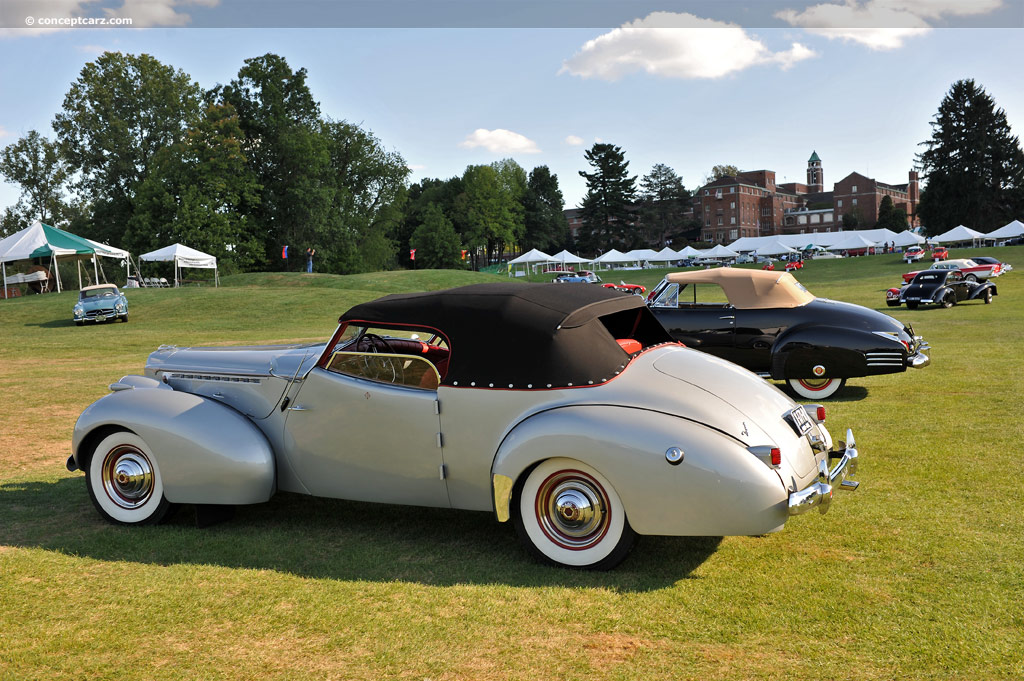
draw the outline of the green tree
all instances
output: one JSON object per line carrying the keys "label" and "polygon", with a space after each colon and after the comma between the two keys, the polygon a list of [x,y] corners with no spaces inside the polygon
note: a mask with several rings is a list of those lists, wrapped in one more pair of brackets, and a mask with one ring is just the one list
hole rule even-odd
{"label": "green tree", "polygon": [[269,262],[287,266],[279,257],[282,245],[291,245],[297,252],[314,247],[325,270],[353,269],[358,262],[355,237],[333,240],[343,229],[342,218],[331,210],[336,203],[336,183],[325,182],[330,170],[331,150],[320,129],[320,109],[306,83],[307,70],[293,71],[284,58],[273,53],[246,59],[236,78],[227,85],[220,85],[207,93],[207,101],[230,104],[237,112],[243,136],[242,151],[249,160],[261,189],[259,202],[252,213],[254,234],[264,245],[264,256]]}
{"label": "green tree", "polygon": [[436,204],[429,203],[423,212],[423,221],[415,230],[410,241],[411,247],[416,249],[416,262],[418,267],[441,269],[456,269],[462,266],[459,236],[450,221]]}
{"label": "green tree", "polygon": [[201,108],[201,91],[186,73],[163,64],[151,56],[106,52],[94,61],[86,64],[64,98],[62,111],[57,114],[53,123],[61,153],[73,171],[78,172],[80,192],[93,208],[89,236],[115,244],[124,242],[125,232],[134,212],[136,193],[154,166],[154,158],[161,149],[183,141],[187,132],[199,119]]}
{"label": "green tree", "polygon": [[736,177],[741,172],[737,166],[729,164],[715,164],[712,168],[709,174],[705,175],[703,179],[703,184],[707,184],[723,177]]}
{"label": "green tree", "polygon": [[663,247],[667,245],[672,235],[682,233],[685,228],[685,213],[689,207],[690,193],[684,186],[681,177],[671,168],[664,164],[656,164],[648,175],[641,178],[640,211],[641,224],[649,242]]}
{"label": "green tree", "polygon": [[[325,182],[333,187],[333,201],[328,220],[317,236],[318,242],[327,244],[352,243],[355,247],[338,252],[339,259],[330,270],[339,272],[358,271],[377,271],[395,266],[397,244],[391,236],[401,224],[403,205],[406,199],[405,183],[410,170],[400,154],[387,151],[376,136],[355,125],[342,121],[326,121],[320,128],[330,154]],[[350,254],[348,262],[341,259]]]}
{"label": "green tree", "polygon": [[605,143],[595,143],[585,154],[585,158],[595,172],[578,171],[587,183],[587,191],[581,206],[581,225],[578,237],[578,246],[582,251],[591,253],[612,248],[629,249],[639,241],[634,225],[634,213],[629,209],[634,200],[636,176],[629,177],[628,164],[620,147]]}
{"label": "green tree", "polygon": [[60,222],[67,216],[68,208],[63,197],[68,179],[68,167],[60,153],[59,146],[32,129],[25,137],[5,147],[0,154],[0,175],[10,182],[20,185],[22,192],[11,214],[20,214],[17,222],[26,226],[36,219],[48,224]]}
{"label": "green tree", "polygon": [[905,230],[907,226],[907,217],[905,208],[895,206],[891,197],[887,195],[882,198],[879,206],[878,217],[875,227],[880,229],[885,228],[897,232]]}
{"label": "green tree", "polygon": [[988,231],[1018,216],[1024,208],[1024,155],[1018,137],[1013,135],[1003,109],[997,108],[991,96],[971,79],[955,81],[940,104],[937,114],[930,123],[932,130],[931,139],[921,143],[926,149],[917,156],[926,184],[921,194],[918,212],[927,234],[934,235],[960,224],[971,225],[983,231]]}
{"label": "green tree", "polygon": [[564,199],[559,187],[557,175],[553,174],[547,166],[537,166],[531,172],[528,179],[526,192],[523,198],[524,214],[524,234],[521,245],[524,251],[534,248],[553,252],[567,246],[568,234],[568,223],[564,214]]}
{"label": "green tree", "polygon": [[519,232],[517,228],[521,214],[521,204],[515,199],[506,179],[501,176],[494,166],[479,166],[468,166],[462,177],[463,192],[456,198],[454,209],[459,221],[464,225],[463,242],[473,253],[475,269],[480,267],[478,254],[483,253],[484,264],[493,261],[503,252],[505,245],[515,241]]}
{"label": "green tree", "polygon": [[205,110],[203,117],[187,134],[184,140],[160,149],[153,159],[153,168],[136,193],[134,213],[129,222],[129,237],[125,245],[135,252],[142,252],[173,242],[178,242],[217,256],[227,269],[245,270],[263,264],[263,244],[254,237],[250,224],[251,207],[259,201],[259,186],[241,150],[242,135],[237,116],[230,105],[212,105]]}

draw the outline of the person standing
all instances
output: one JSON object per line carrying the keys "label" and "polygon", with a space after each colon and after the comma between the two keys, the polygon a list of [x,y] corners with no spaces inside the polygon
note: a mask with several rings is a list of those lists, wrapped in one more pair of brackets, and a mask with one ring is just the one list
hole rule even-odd
{"label": "person standing", "polygon": [[313,257],[316,251],[312,248],[306,248],[306,273],[313,273]]}

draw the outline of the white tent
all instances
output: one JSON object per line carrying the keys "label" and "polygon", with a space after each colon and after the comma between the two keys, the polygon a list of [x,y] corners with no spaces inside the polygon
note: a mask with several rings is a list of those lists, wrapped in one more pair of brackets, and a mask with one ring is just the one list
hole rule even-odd
{"label": "white tent", "polygon": [[699,250],[689,245],[687,245],[676,253],[681,258],[688,258],[699,257],[704,255],[704,251]]}
{"label": "white tent", "polygon": [[509,277],[513,276],[514,268],[515,265],[525,265],[527,269],[531,266],[549,262],[553,259],[551,256],[537,249],[531,249],[531,250],[513,259],[508,262],[509,268]]}
{"label": "white tent", "polygon": [[983,235],[985,240],[998,240],[1014,238],[1024,235],[1024,224],[1017,220],[1013,221],[994,231],[987,234]]}
{"label": "white tent", "polygon": [[732,258],[738,256],[737,252],[729,248],[719,244],[714,247],[703,252],[701,255],[706,258],[714,258],[718,259],[723,258]]}
{"label": "white tent", "polygon": [[788,254],[796,252],[796,249],[790,247],[784,244],[779,240],[773,241],[758,247],[754,252],[755,254],[763,256],[771,256]]}
{"label": "white tent", "polygon": [[915,245],[919,245],[925,243],[925,238],[909,230],[905,230],[897,235],[893,240],[895,247],[903,248]]}
{"label": "white tent", "polygon": [[980,239],[984,239],[986,235],[962,225],[960,225],[932,238],[931,236],[930,241],[934,243],[948,243],[969,241],[973,242]]}
{"label": "white tent", "polygon": [[552,256],[547,261],[564,265],[567,264],[578,264],[585,263],[590,261],[582,258],[565,250],[564,250]]}
{"label": "white tent", "polygon": [[626,253],[625,256],[634,260],[641,264],[659,259],[658,253],[652,249],[646,248],[648,249],[635,249]]}
{"label": "white tent", "polygon": [[215,269],[215,285],[219,285],[219,276],[217,268],[217,261],[215,257],[175,242],[175,244],[141,255],[139,260],[154,262],[173,262],[175,270],[174,278],[176,287],[180,285],[180,269],[185,268]]}
{"label": "white tent", "polygon": [[853,234],[827,247],[827,250],[854,250],[870,248],[876,246],[877,242],[870,240],[859,234]]}
{"label": "white tent", "polygon": [[667,262],[679,259],[680,255],[675,251],[666,245],[665,247],[656,253],[656,257],[652,261],[661,262]]}
{"label": "white tent", "polygon": [[621,252],[615,249],[611,249],[597,258],[594,259],[593,263],[600,265],[622,264],[624,263],[637,262],[637,259]]}
{"label": "white tent", "polygon": [[81,288],[81,261],[91,259],[94,266],[94,274],[98,283],[99,273],[96,256],[128,259],[128,252],[98,243],[42,223],[37,219],[32,225],[0,241],[0,261],[5,284],[3,293],[6,297],[6,264],[21,261],[28,261],[49,258],[53,272],[56,276],[58,293],[63,288],[56,265],[58,258],[75,260],[79,267],[79,288]]}

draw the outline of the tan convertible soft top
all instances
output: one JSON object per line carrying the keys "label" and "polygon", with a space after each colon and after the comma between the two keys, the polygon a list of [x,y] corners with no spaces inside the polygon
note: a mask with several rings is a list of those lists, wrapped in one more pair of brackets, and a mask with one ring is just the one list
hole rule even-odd
{"label": "tan convertible soft top", "polygon": [[816,298],[788,272],[781,272],[724,267],[720,268],[673,273],[668,274],[666,278],[669,282],[684,284],[715,284],[721,286],[731,305],[741,309],[781,308],[792,308],[802,306],[812,301]]}

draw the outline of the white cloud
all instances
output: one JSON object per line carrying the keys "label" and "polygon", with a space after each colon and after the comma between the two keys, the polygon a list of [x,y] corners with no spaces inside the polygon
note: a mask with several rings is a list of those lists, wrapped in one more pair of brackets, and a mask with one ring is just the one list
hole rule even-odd
{"label": "white cloud", "polygon": [[571,146],[580,146],[584,144],[584,140],[576,135],[569,135],[564,139],[564,143]]}
{"label": "white cloud", "polygon": [[821,4],[808,7],[802,11],[787,9],[776,13],[776,17],[794,26],[805,28],[809,32],[829,38],[858,43],[874,50],[888,50],[900,48],[907,39],[922,35],[932,30],[929,20],[988,13],[1002,6],[1002,0],[973,0],[967,3],[960,0],[868,0],[863,2],[847,0],[843,3]]}
{"label": "white cloud", "polygon": [[423,170],[427,168],[427,166],[422,164],[407,164],[407,169],[414,171],[418,171]]}
{"label": "white cloud", "polygon": [[776,64],[785,69],[802,60],[815,56],[814,51],[795,42],[788,51],[774,52],[738,25],[699,17],[685,13],[654,12],[643,19],[635,20],[585,43],[575,55],[564,62],[561,71],[582,77],[615,80],[638,71],[669,78],[696,79],[700,78],[715,79],[758,65]]}
{"label": "white cloud", "polygon": [[540,150],[532,140],[518,133],[503,129],[488,130],[481,128],[471,133],[459,146],[465,148],[471,148],[483,147],[494,153],[506,153],[510,154],[519,153],[540,153]]}
{"label": "white cloud", "polygon": [[0,126],[0,139],[7,137],[10,133],[2,126]]}

